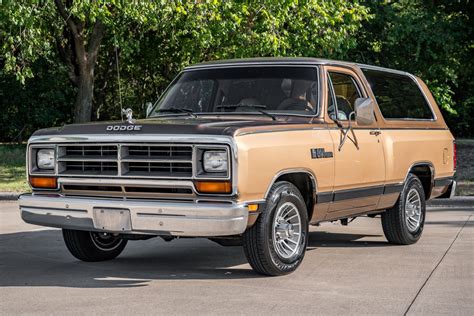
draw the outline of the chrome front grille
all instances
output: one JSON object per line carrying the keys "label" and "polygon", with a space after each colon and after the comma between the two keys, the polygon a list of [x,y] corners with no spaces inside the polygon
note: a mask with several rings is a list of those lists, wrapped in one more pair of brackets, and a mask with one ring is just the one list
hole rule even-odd
{"label": "chrome front grille", "polygon": [[60,164],[61,168],[59,169],[64,171],[61,174],[67,173],[77,175],[105,175],[116,176],[118,173],[118,169],[117,162],[101,161],[61,161]]}
{"label": "chrome front grille", "polygon": [[130,145],[124,147],[124,159],[164,160],[185,160],[189,161],[192,160],[192,146],[167,146],[145,145]]}
{"label": "chrome front grille", "polygon": [[118,149],[117,145],[72,145],[70,146],[62,146],[61,149],[60,158],[78,159],[79,160],[84,158],[91,159],[111,159],[115,160],[118,156]]}
{"label": "chrome front grille", "polygon": [[151,162],[133,161],[130,162],[126,162],[122,165],[126,171],[124,174],[127,175],[144,176],[148,175],[156,177],[192,177],[192,162],[163,162],[155,161]]}
{"label": "chrome front grille", "polygon": [[144,145],[140,144],[93,144],[89,145],[75,144],[65,144],[63,145],[58,145],[58,175],[63,176],[90,176],[105,177],[109,176],[132,177],[177,178],[193,178],[193,149],[192,145],[149,144]]}

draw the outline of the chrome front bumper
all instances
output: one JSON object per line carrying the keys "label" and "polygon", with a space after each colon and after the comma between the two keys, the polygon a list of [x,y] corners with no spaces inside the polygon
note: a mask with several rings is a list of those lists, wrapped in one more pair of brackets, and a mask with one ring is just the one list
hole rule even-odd
{"label": "chrome front bumper", "polygon": [[[19,202],[22,218],[25,222],[43,226],[92,231],[100,231],[142,234],[202,237],[227,236],[243,233],[247,227],[248,217],[248,208],[246,204],[211,202],[175,202],[126,200],[118,199],[102,199],[78,197],[66,197],[59,195],[24,194],[19,197]],[[119,224],[120,229],[109,229],[117,226],[117,221],[107,217],[105,221],[96,214],[103,211],[114,216],[115,211],[127,214],[120,217],[126,219],[127,223],[123,225]]]}

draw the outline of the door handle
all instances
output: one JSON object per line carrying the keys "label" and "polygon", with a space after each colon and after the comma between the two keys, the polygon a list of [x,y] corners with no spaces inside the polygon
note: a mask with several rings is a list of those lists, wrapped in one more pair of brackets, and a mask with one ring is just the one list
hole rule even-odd
{"label": "door handle", "polygon": [[377,136],[381,134],[381,131],[379,130],[371,130],[370,132],[370,136],[371,135]]}

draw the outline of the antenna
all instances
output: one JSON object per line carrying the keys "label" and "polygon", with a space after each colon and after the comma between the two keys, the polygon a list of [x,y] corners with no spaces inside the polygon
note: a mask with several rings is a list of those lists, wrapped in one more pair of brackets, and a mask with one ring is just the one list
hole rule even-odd
{"label": "antenna", "polygon": [[[123,110],[121,93],[120,76],[120,71],[118,53],[118,49],[117,45],[115,45],[115,53],[116,61],[117,79],[118,86],[119,100],[119,107],[120,105],[119,111],[122,122],[123,122]],[[115,43],[116,43],[115,35],[114,33],[114,37]]]}

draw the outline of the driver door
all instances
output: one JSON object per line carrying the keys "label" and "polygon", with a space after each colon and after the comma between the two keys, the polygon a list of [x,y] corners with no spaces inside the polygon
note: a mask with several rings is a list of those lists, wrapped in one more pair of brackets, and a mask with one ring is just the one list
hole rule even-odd
{"label": "driver door", "polygon": [[[328,88],[327,100],[327,120],[330,127],[330,133],[334,143],[335,173],[335,179],[332,199],[326,219],[337,218],[360,213],[375,209],[384,190],[385,174],[385,164],[382,144],[379,136],[380,132],[376,121],[372,126],[358,127],[353,115],[355,99],[368,96],[356,73],[346,68],[332,67],[326,67],[326,76]],[[351,122],[352,130],[343,144],[343,130],[349,127]],[[342,127],[337,125],[336,120]]]}

